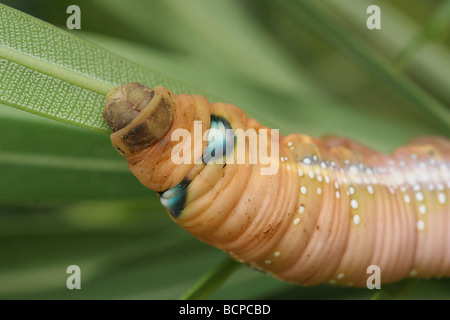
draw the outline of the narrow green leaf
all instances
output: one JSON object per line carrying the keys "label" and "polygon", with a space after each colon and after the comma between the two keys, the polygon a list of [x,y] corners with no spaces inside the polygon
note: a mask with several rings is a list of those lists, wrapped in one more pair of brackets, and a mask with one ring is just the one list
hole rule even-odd
{"label": "narrow green leaf", "polygon": [[363,67],[381,80],[395,89],[405,97],[412,102],[412,106],[421,111],[423,114],[433,118],[436,123],[439,123],[448,133],[450,130],[450,110],[446,108],[431,96],[401,73],[390,65],[383,57],[372,50],[347,29],[338,22],[335,18],[321,10],[311,1],[300,0],[280,1],[280,5],[285,9],[286,13],[291,15],[299,21],[306,24],[315,31],[325,38],[343,52],[351,57]]}
{"label": "narrow green leaf", "polygon": [[[10,208],[0,208],[0,236],[4,241],[0,241],[0,251],[2,255],[0,262],[0,298],[5,299],[121,299],[176,299],[199,275],[199,264],[205,266],[212,265],[222,253],[196,240],[187,233],[174,225],[162,208],[156,209],[146,201],[141,203],[112,201],[85,203],[65,208]],[[66,270],[68,266],[74,264],[79,265],[82,273],[81,282],[82,290],[68,290],[66,286],[67,275]]]}
{"label": "narrow green leaf", "polygon": [[216,267],[206,274],[184,294],[180,298],[180,300],[200,300],[207,299],[210,295],[214,293],[216,289],[220,287],[228,278],[241,264],[230,258],[226,257],[221,263],[216,266]]}
{"label": "narrow green leaf", "polygon": [[[374,3],[370,0],[360,0],[351,2],[339,0],[323,0],[327,8],[351,26],[354,31],[359,32],[367,43],[378,52],[382,52],[390,61],[394,61],[399,52],[411,42],[423,28],[423,20],[427,21],[433,14],[437,4],[426,1],[418,2],[413,6],[406,0],[391,2],[384,1],[380,3],[382,19],[382,29],[372,30],[366,29],[366,21],[369,15],[365,10]],[[428,45],[424,46],[412,56],[404,72],[430,94],[447,106],[450,104],[450,83],[447,78],[450,73],[450,51],[444,37],[441,42],[437,39]],[[345,80],[351,81],[352,77],[348,75]],[[422,17],[417,20],[417,16]]]}
{"label": "narrow green leaf", "polygon": [[402,50],[398,53],[393,62],[397,65],[398,68],[404,68],[412,58],[417,51],[427,42],[442,36],[448,32],[448,27],[450,24],[450,1],[446,1],[446,2],[439,6],[436,10],[434,14],[429,20],[414,37],[408,43]]}
{"label": "narrow green leaf", "polygon": [[[10,63],[12,65],[19,65],[29,69],[33,70],[37,73],[45,74],[49,76],[72,84],[81,88],[87,89],[105,96],[112,88],[111,85],[76,72],[72,72],[60,66],[41,60],[30,55],[19,52],[7,47],[0,47],[0,56]],[[6,69],[4,73],[8,74],[8,69]]]}
{"label": "narrow green leaf", "polygon": [[418,281],[415,279],[407,279],[400,282],[387,285],[378,290],[376,290],[370,299],[373,300],[403,300],[406,298]]}
{"label": "narrow green leaf", "polygon": [[125,161],[113,148],[107,135],[63,124],[0,104],[0,174],[1,178],[0,191],[0,203],[21,204],[38,201],[42,203],[59,203],[86,199],[131,198],[146,197],[149,201],[158,202],[156,194],[142,186],[129,170]]}
{"label": "narrow green leaf", "polygon": [[[241,3],[225,0],[206,1],[200,0],[171,0],[152,2],[151,7],[146,0],[133,0],[133,6],[129,6],[126,2],[118,0],[95,0],[95,4],[101,6],[104,12],[108,12],[124,24],[132,20],[133,33],[138,34],[148,42],[161,41],[176,51],[202,58],[203,61],[212,62],[216,65],[231,69],[239,70],[240,77],[250,79],[255,84],[286,94],[294,92],[301,92],[305,95],[316,89],[295,69],[289,55],[280,50],[272,39],[266,35],[255,22],[252,16],[242,9]],[[162,29],[165,36],[161,37]]]}
{"label": "narrow green leaf", "polygon": [[110,132],[101,116],[104,104],[104,95],[114,86],[134,81],[141,82],[149,86],[163,85],[177,93],[182,92],[190,93],[199,92],[186,85],[117,56],[89,42],[42,21],[3,5],[0,5],[0,73],[0,103],[32,112],[49,118],[103,132]]}

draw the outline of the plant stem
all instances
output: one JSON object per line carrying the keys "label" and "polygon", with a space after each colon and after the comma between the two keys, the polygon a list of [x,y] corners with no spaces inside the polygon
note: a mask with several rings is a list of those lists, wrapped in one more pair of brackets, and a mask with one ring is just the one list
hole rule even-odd
{"label": "plant stem", "polygon": [[241,264],[234,260],[228,257],[227,257],[219,263],[216,267],[206,274],[201,278],[186,292],[178,299],[183,300],[201,300],[209,298],[209,296],[215,292],[217,288],[221,286],[233,273]]}

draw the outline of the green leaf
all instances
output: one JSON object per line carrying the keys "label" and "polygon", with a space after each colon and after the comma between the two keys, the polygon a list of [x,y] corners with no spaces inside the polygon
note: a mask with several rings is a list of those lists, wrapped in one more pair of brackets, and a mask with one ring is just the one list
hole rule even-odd
{"label": "green leaf", "polygon": [[107,136],[100,133],[62,124],[54,121],[15,109],[9,108],[0,104],[0,117],[1,121],[0,132],[0,171],[1,175],[0,194],[0,202],[10,204],[37,201],[41,203],[60,203],[86,199],[131,198],[148,197],[150,201],[158,201],[155,193],[151,192],[140,184],[136,178],[131,174],[125,161],[113,148]]}
{"label": "green leaf", "polygon": [[[411,7],[408,1],[390,2],[383,2],[380,6],[382,13],[382,28],[378,30],[371,30],[365,29],[366,21],[368,14],[364,14],[368,6],[374,3],[369,0],[353,1],[351,5],[339,0],[325,0],[330,10],[341,17],[341,20],[348,21],[356,32],[362,33],[365,41],[369,43],[373,49],[383,53],[388,59],[395,62],[400,52],[407,50],[423,32],[427,24],[437,24],[441,27],[445,26],[445,21],[440,20],[440,15],[445,14],[439,6],[430,2],[420,2]],[[443,103],[448,106],[450,102],[450,83],[447,78],[450,73],[450,64],[448,64],[450,53],[444,40],[427,36],[428,41],[415,51],[414,55],[410,56],[410,61],[403,71],[424,89]],[[445,34],[445,27],[441,34]],[[417,19],[418,14],[421,18]]]}
{"label": "green leaf", "polygon": [[405,299],[413,288],[419,282],[415,279],[408,279],[392,284],[375,291],[370,300],[401,300]]}
{"label": "green leaf", "polygon": [[409,41],[407,45],[398,53],[394,60],[394,62],[399,68],[403,68],[412,58],[415,53],[428,41],[430,41],[436,38],[444,36],[448,31],[448,27],[450,24],[450,1],[446,1],[446,2],[439,6],[436,10],[434,14],[418,33],[417,33],[415,37]]}
{"label": "green leaf", "polygon": [[140,82],[150,86],[160,85],[170,88],[176,93],[183,92],[190,93],[199,92],[183,84],[117,56],[91,43],[37,19],[6,6],[0,5],[0,78],[0,102],[5,105],[20,108],[53,119],[99,131],[110,132],[101,116],[104,105],[104,96],[114,86],[134,81]]}
{"label": "green leaf", "polygon": [[[0,262],[0,296],[4,299],[24,298],[31,299],[99,299],[174,299],[221,257],[222,253],[201,243],[184,231],[174,227],[173,223],[161,207],[157,208],[146,201],[132,202],[115,201],[101,202],[96,201],[83,203],[68,207],[0,208],[0,237],[9,240],[0,242],[0,251],[2,255]],[[80,265],[82,290],[68,290],[66,286],[67,277],[66,270],[68,266],[73,264]],[[202,264],[204,268],[199,268],[198,264]]]}
{"label": "green leaf", "polygon": [[397,70],[390,65],[383,57],[372,50],[347,29],[337,22],[335,18],[319,9],[317,5],[305,0],[292,0],[279,3],[285,10],[287,14],[291,14],[296,20],[301,21],[307,25],[352,58],[363,67],[388,85],[390,85],[412,102],[410,103],[424,114],[433,118],[435,122],[440,124],[447,133],[450,132],[450,110],[446,108],[438,101],[427,93]]}
{"label": "green leaf", "polygon": [[274,45],[272,40],[263,33],[260,26],[254,23],[252,16],[243,10],[239,4],[231,1],[199,1],[187,0],[183,1],[171,0],[153,2],[150,8],[147,0],[135,0],[132,7],[120,0],[95,0],[94,3],[102,8],[102,11],[110,13],[114,18],[125,23],[134,22],[131,26],[134,34],[139,34],[142,39],[148,42],[164,41],[166,47],[174,48],[178,52],[199,57],[206,63],[210,62],[225,69],[239,70],[240,77],[251,79],[254,85],[259,85],[282,93],[299,92],[305,94],[316,89],[294,70],[292,60]]}

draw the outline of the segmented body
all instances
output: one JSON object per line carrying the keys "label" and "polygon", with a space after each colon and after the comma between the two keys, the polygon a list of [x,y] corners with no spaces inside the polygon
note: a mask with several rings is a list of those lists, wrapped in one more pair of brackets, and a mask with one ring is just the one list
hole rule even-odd
{"label": "segmented body", "polygon": [[[276,137],[279,145],[279,169],[275,175],[261,175],[260,164],[197,164],[173,164],[170,151],[180,142],[169,139],[174,130],[181,127],[193,133],[193,121],[202,121],[202,132],[219,122],[234,129],[267,129],[255,120],[248,118],[242,110],[230,104],[219,103],[211,104],[205,97],[188,95],[175,95],[175,116],[171,127],[164,138],[152,146],[126,157],[132,171],[146,187],[159,192],[161,200],[175,222],[201,240],[226,252],[233,258],[286,281],[308,285],[326,282],[345,285],[366,286],[367,266],[374,265],[380,266],[382,283],[388,283],[407,277],[433,277],[450,276],[450,140],[440,137],[423,137],[397,149],[391,156],[383,154],[350,140],[336,137],[314,138],[300,134]],[[192,150],[192,159],[200,159],[209,144],[204,141],[200,150]],[[253,147],[249,143],[247,153]]]}

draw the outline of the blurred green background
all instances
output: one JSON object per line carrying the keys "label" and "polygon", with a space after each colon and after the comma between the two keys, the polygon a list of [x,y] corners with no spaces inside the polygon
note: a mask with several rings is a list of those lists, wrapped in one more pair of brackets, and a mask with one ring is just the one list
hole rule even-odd
{"label": "blurred green background", "polygon": [[[187,0],[151,1],[87,0],[83,1],[15,0],[1,2],[66,30],[67,7],[73,3],[81,7],[81,29],[70,32],[114,53],[207,93],[212,99],[236,104],[263,123],[279,129],[284,134],[299,132],[311,135],[336,134],[354,138],[384,152],[390,152],[397,146],[418,135],[437,134],[448,136],[449,129],[424,109],[419,108],[380,73],[377,64],[361,57],[358,48],[364,48],[386,62],[387,69],[399,72],[417,84],[417,92],[427,94],[447,109],[450,104],[450,42],[447,19],[439,19],[427,29],[430,20],[449,2],[434,0],[402,0],[394,1],[335,0],[315,1],[313,8],[326,20],[338,23],[342,28],[342,36],[355,44],[357,49],[347,46],[306,9],[314,1],[230,0],[199,1]],[[47,119],[2,105],[0,112],[0,177],[0,298],[85,299],[176,299],[223,258],[224,253],[201,243],[172,223],[152,191],[147,190],[129,173],[124,161],[111,146],[107,135]],[[373,291],[324,285],[308,288],[287,284],[246,268],[241,268],[211,297],[217,299],[365,299],[373,296]],[[400,291],[400,298],[450,299],[450,279],[434,279],[385,286],[387,294]],[[65,269],[72,264],[80,265],[82,272],[82,290],[67,290]],[[382,30],[366,29],[366,7],[378,3],[382,12]],[[412,47],[402,61],[402,49]],[[420,34],[419,45],[411,45]]]}

